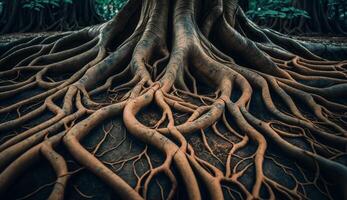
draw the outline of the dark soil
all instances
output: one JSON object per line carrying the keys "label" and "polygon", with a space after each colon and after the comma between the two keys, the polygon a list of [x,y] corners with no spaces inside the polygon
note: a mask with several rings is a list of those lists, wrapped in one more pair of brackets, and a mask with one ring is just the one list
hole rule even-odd
{"label": "dark soil", "polygon": [[[340,46],[341,45],[347,46],[347,36],[343,37],[337,36],[288,36],[293,38],[298,39],[309,42],[320,43]],[[0,35],[0,44],[5,44],[18,39],[29,37],[38,36],[49,35],[53,35],[58,33],[60,32],[41,32],[37,33],[15,33]]]}

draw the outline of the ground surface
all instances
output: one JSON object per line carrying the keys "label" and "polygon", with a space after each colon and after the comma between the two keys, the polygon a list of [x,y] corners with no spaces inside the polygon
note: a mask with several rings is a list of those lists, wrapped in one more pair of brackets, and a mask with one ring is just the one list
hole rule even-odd
{"label": "ground surface", "polygon": [[[146,147],[136,140],[125,133],[125,129],[121,119],[113,119],[96,128],[82,143],[88,149],[92,149],[105,135],[107,131],[107,139],[100,147],[97,153],[105,162],[110,162],[120,160],[134,156],[141,152]],[[54,181],[55,175],[53,171],[45,160],[41,164],[34,167],[20,179],[8,193],[4,199],[36,199],[45,199],[53,186],[48,180]],[[69,163],[69,169],[76,169],[76,173],[72,176],[72,180],[69,182],[70,186],[66,194],[66,199],[117,199],[117,197],[104,183],[100,181],[93,175],[85,170],[80,168],[78,164],[71,160]],[[275,160],[269,159],[265,161],[264,173],[277,180],[285,185],[290,185],[294,183],[289,176],[283,173],[283,171],[274,162],[285,162],[286,166],[298,169],[293,171],[298,171],[303,170],[296,167],[295,163],[281,156],[281,152],[275,149],[269,143],[269,152],[279,159]],[[212,134],[210,130],[206,130],[206,137],[211,141],[210,145],[215,154],[224,161],[230,148],[229,144]],[[202,137],[200,133],[195,133],[188,137],[189,142],[194,145],[197,153],[202,158],[222,168],[218,160],[211,156],[204,147],[202,141]],[[121,162],[109,166],[130,184],[135,185],[135,178],[131,166],[133,162]],[[157,107],[153,106],[148,109],[143,111],[139,118],[144,124],[153,125],[161,117]],[[299,37],[302,39],[321,44],[347,45],[347,38],[305,37]],[[21,38],[49,34],[55,34],[54,31],[49,33],[37,33],[13,34],[0,36],[0,45]],[[261,100],[260,94],[256,94],[251,106],[266,119],[267,115]],[[310,199],[326,199],[316,188],[309,184],[305,188]],[[163,156],[154,151],[148,146],[150,156],[153,160],[153,164],[159,164],[164,160]],[[251,155],[257,145],[252,144],[237,154],[244,156]],[[148,167],[141,159],[136,164],[138,172],[145,171]],[[247,178],[253,176],[253,170],[246,174],[241,181],[250,186],[252,185]],[[151,199],[160,199],[160,190],[150,192]],[[159,177],[158,180],[163,187],[164,191],[168,185],[168,180]],[[176,120],[183,120],[188,117],[176,112]],[[69,156],[62,148],[58,151],[65,157]],[[298,179],[309,179],[312,177],[307,177],[297,174]],[[37,190],[38,192],[27,198],[26,195]],[[48,116],[41,116],[41,121],[47,120]],[[221,132],[225,131],[224,127],[220,126]],[[178,195],[179,200],[186,197]],[[293,144],[301,142],[293,140]],[[296,144],[303,147],[305,149],[304,144]],[[113,147],[118,147],[117,149],[109,150]],[[229,140],[235,140],[235,138],[230,137]],[[1,104],[6,104],[6,102],[1,102]],[[243,165],[247,165],[246,161]],[[43,176],[48,178],[42,178]]]}
{"label": "ground surface", "polygon": [[[321,43],[333,45],[342,46],[346,46],[347,44],[347,37],[325,36],[314,36],[310,37],[304,36],[292,36],[290,37],[310,42]],[[19,39],[27,37],[39,36],[48,35],[53,35],[59,32],[41,32],[39,33],[16,33],[0,35],[0,44],[4,44]]]}

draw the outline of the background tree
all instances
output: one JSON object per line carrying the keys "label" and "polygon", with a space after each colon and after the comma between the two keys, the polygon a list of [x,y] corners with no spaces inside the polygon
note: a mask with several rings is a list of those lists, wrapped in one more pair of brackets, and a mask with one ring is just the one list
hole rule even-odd
{"label": "background tree", "polygon": [[3,11],[1,12],[0,23],[0,33],[23,32],[29,32],[59,30],[74,30],[83,27],[100,23],[103,21],[102,17],[97,14],[94,0],[84,0],[80,1],[66,0],[2,0]]}
{"label": "background tree", "polygon": [[346,11],[347,5],[346,1],[336,0],[287,0],[283,1],[273,0],[256,0],[251,2],[251,9],[247,14],[260,25],[274,29],[283,33],[294,34],[312,34],[323,35],[329,34],[346,35],[347,20],[346,15]]}
{"label": "background tree", "polygon": [[[69,185],[69,179],[84,169],[91,172],[123,199],[163,198],[192,199],[309,199],[346,199],[347,173],[346,161],[347,99],[346,61],[329,61],[315,54],[311,50],[319,50],[315,44],[306,44],[307,48],[298,41],[267,29],[262,29],[248,19],[236,0],[174,0],[130,0],[114,18],[102,24],[76,31],[19,40],[1,48],[0,67],[1,131],[0,158],[0,196],[8,199],[21,194],[21,189],[32,189],[24,198],[28,198],[49,187],[48,199],[62,199],[74,185]],[[39,180],[46,181],[44,185],[35,189],[31,188],[32,183],[19,188],[19,177],[34,170],[31,166],[38,168],[46,163],[54,170],[55,180],[48,180],[49,176],[40,176]],[[123,132],[116,128],[115,121],[118,117],[123,125]],[[10,188],[16,183],[15,192]],[[80,192],[82,196],[91,198]]]}

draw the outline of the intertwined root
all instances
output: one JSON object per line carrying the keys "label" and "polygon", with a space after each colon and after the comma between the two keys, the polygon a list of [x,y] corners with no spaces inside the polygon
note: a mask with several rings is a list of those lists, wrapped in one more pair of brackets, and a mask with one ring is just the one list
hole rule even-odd
{"label": "intertwined root", "polygon": [[[263,31],[247,19],[234,1],[216,1],[210,4],[197,1],[161,1],[147,0],[140,5],[138,1],[130,1],[115,18],[106,24],[70,33],[19,41],[4,48],[0,62],[2,67],[0,93],[2,107],[0,112],[4,117],[0,127],[3,138],[0,147],[0,194],[4,194],[19,176],[41,157],[49,162],[57,176],[56,181],[47,185],[54,185],[49,199],[62,199],[70,177],[77,171],[68,170],[67,159],[56,150],[60,146],[66,149],[81,166],[96,175],[124,199],[140,199],[150,197],[151,182],[156,181],[162,197],[172,199],[182,187],[186,197],[190,199],[202,199],[201,194],[207,192],[209,199],[238,198],[254,199],[267,198],[307,199],[306,185],[311,185],[321,195],[331,199],[342,195],[347,179],[347,169],[343,162],[346,155],[347,106],[344,100],[347,96],[346,62],[328,61],[313,54],[299,43],[269,31]],[[104,150],[100,147],[111,137],[112,125],[103,127],[104,135],[91,151],[83,147],[80,142],[106,121],[120,115],[128,132],[145,147],[136,155],[111,161],[102,158],[110,152],[115,151],[124,143],[126,136],[116,145]],[[153,104],[161,109],[161,117],[154,124],[146,124],[140,121],[138,116]],[[116,173],[131,162],[137,184],[132,186]],[[291,179],[293,184],[285,184],[267,173],[268,161]],[[164,160],[158,165],[153,165],[153,159],[148,151],[149,146],[164,154]],[[163,174],[172,185],[167,192],[155,178]],[[197,142],[189,138],[200,133],[202,147],[207,153],[203,156]],[[332,194],[330,189],[331,179],[336,185],[339,194]],[[290,166],[282,161],[284,157],[290,158],[296,165]],[[19,128],[33,121],[42,122],[25,129]],[[148,170],[140,170],[136,165],[145,161]],[[269,148],[275,148],[283,158],[276,157]],[[203,17],[200,11],[211,7],[209,14]],[[245,154],[243,150],[253,145],[252,153]],[[48,112],[47,120],[40,121],[40,116]],[[220,142],[211,146],[211,137]],[[218,146],[225,149],[224,153],[217,152]],[[314,180],[307,177],[313,170]],[[244,176],[253,181],[246,184]],[[259,107],[264,107],[264,113],[259,113]],[[217,39],[208,36],[217,33]],[[206,91],[203,85],[208,85],[210,91]],[[208,190],[201,191],[202,186]]]}

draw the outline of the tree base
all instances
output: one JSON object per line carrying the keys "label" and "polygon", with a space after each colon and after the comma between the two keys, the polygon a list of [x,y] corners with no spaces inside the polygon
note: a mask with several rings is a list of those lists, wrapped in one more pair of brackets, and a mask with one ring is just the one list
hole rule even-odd
{"label": "tree base", "polygon": [[[47,160],[56,175],[56,181],[49,183],[52,188],[48,199],[62,199],[71,179],[82,170],[91,172],[123,199],[133,199],[154,198],[152,190],[159,191],[163,198],[203,199],[231,199],[235,198],[248,199],[306,199],[311,191],[319,197],[334,198],[342,197],[347,178],[346,155],[347,104],[344,100],[347,96],[346,61],[328,61],[314,54],[298,42],[270,30],[261,30],[246,17],[235,1],[188,1],[178,0],[174,2],[168,1],[130,1],[116,17],[107,23],[75,32],[14,42],[2,49],[0,77],[4,80],[0,86],[1,114],[5,116],[0,126],[0,130],[5,136],[0,146],[0,195],[8,193],[10,187],[18,177],[41,159]],[[127,139],[118,139],[110,133],[114,128],[109,120],[121,118],[126,128],[124,136],[135,142],[126,144]],[[133,181],[122,175],[122,170],[131,168]],[[129,147],[128,153],[122,150],[122,145]],[[99,131],[99,139],[93,140]],[[151,115],[152,110],[160,113]]]}

